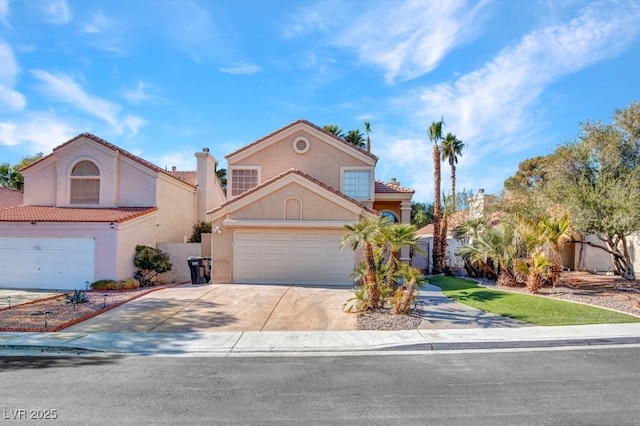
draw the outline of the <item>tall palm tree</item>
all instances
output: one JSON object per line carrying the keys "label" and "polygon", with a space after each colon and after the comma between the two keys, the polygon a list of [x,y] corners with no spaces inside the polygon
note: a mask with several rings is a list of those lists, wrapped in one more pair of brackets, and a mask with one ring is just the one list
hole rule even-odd
{"label": "tall palm tree", "polygon": [[456,166],[458,158],[461,154],[465,144],[449,131],[442,141],[442,161],[448,161],[451,169],[451,190],[453,201],[452,209],[455,213],[456,208],[456,194],[455,190],[456,174]]}
{"label": "tall palm tree", "polygon": [[347,134],[344,138],[346,141],[361,149],[365,148],[365,141],[364,136],[360,131],[359,129],[355,129],[353,130],[349,130]]}
{"label": "tall palm tree", "polygon": [[343,130],[337,125],[335,124],[327,124],[322,128],[326,131],[338,137],[343,138],[344,136]]}
{"label": "tall palm tree", "polygon": [[371,130],[369,121],[364,121],[365,130],[366,136],[366,148],[367,152],[370,152],[371,150],[370,135]]}
{"label": "tall palm tree", "polygon": [[374,248],[376,242],[380,231],[380,219],[374,219],[366,218],[356,223],[344,225],[347,231],[342,237],[340,243],[340,249],[347,247],[355,251],[360,248],[363,248],[367,271],[364,277],[364,284],[367,294],[367,308],[372,309],[376,309],[380,307],[381,297],[381,291],[377,276]]}
{"label": "tall palm tree", "polygon": [[433,261],[432,270],[432,274],[438,274],[443,272],[443,257],[441,239],[441,204],[440,206],[441,181],[440,156],[441,156],[439,143],[443,139],[442,135],[443,119],[432,123],[428,131],[429,138],[433,145],[434,179],[434,230],[432,256]]}

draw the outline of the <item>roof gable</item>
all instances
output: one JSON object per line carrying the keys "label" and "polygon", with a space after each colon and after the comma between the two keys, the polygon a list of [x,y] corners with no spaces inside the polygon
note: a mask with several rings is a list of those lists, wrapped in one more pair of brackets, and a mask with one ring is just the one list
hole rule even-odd
{"label": "roof gable", "polygon": [[20,170],[23,172],[34,167],[38,167],[39,165],[48,163],[53,157],[62,152],[78,141],[84,139],[89,140],[108,150],[118,154],[154,172],[166,175],[183,182],[185,182],[194,187],[195,185],[179,176],[173,175],[169,172],[157,166],[152,163],[137,156],[101,138],[89,133],[83,133],[54,148],[52,153],[35,162],[28,165]]}
{"label": "roof gable", "polygon": [[0,208],[10,206],[17,206],[23,204],[23,193],[16,190],[11,189],[7,188],[0,188]]}
{"label": "roof gable", "polygon": [[331,145],[335,148],[351,155],[372,166],[376,164],[378,157],[366,151],[361,149],[306,120],[298,120],[271,133],[229,154],[225,157],[230,165],[235,163],[255,153],[264,149],[288,136],[292,135],[302,130],[316,137],[320,140]]}

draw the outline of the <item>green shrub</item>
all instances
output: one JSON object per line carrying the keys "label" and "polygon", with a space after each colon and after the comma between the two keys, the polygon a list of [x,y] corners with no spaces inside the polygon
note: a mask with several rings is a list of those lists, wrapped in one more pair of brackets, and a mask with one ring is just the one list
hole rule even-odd
{"label": "green shrub", "polygon": [[134,265],[140,269],[134,276],[134,278],[139,281],[141,287],[146,287],[154,285],[157,274],[166,272],[172,270],[172,265],[167,254],[160,250],[149,246],[137,245],[135,249],[136,253],[134,260]]}
{"label": "green shrub", "polygon": [[85,291],[79,290],[73,290],[75,291],[71,294],[65,294],[65,304],[73,304],[75,309],[76,304],[85,303],[89,302],[89,301],[84,292]]}
{"label": "green shrub", "polygon": [[191,236],[188,242],[195,243],[201,243],[201,233],[212,233],[212,222],[197,222],[193,227],[193,231]]}
{"label": "green shrub", "polygon": [[116,281],[113,280],[103,279],[90,284],[90,288],[96,290],[111,290],[116,288]]}

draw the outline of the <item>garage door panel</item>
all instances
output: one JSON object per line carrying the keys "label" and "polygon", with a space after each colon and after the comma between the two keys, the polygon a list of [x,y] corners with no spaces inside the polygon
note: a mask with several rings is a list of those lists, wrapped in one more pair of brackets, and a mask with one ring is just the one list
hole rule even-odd
{"label": "garage door panel", "polygon": [[95,240],[91,238],[44,238],[0,237],[0,286],[20,288],[57,289],[76,289],[84,288],[87,281],[91,282],[95,281]]}
{"label": "garage door panel", "polygon": [[299,232],[295,231],[286,232],[276,231],[239,231],[234,231],[233,256],[233,281],[239,283],[313,284],[322,285],[352,285],[349,276],[353,272],[355,255],[351,250],[340,251],[338,247],[342,234],[338,231]]}

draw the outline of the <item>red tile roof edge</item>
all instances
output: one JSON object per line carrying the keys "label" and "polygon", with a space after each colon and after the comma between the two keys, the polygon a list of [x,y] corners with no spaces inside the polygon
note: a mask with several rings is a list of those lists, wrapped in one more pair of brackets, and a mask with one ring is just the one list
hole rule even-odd
{"label": "red tile roof edge", "polygon": [[[375,182],[375,192],[378,193],[415,193],[415,190],[385,182],[377,180]],[[378,191],[378,186],[382,186],[386,188],[386,191],[381,188]]]}
{"label": "red tile roof edge", "polygon": [[157,211],[158,207],[131,207],[109,208],[86,208],[64,207],[38,206],[12,206],[8,207],[0,208],[0,222],[32,222],[85,223],[105,223],[109,222],[122,223]]}

